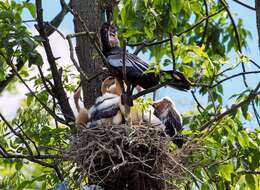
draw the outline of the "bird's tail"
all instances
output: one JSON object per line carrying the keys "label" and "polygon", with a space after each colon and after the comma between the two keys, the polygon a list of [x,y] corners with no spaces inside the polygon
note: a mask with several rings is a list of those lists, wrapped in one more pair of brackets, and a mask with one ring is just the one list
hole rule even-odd
{"label": "bird's tail", "polygon": [[173,71],[171,70],[169,71],[164,71],[164,73],[168,74],[173,78],[173,82],[169,84],[168,85],[172,87],[182,91],[186,91],[191,89],[192,84],[186,77],[183,73],[177,71]]}
{"label": "bird's tail", "polygon": [[174,135],[172,142],[177,145],[178,148],[182,148],[182,147],[187,141],[187,137],[185,135],[179,134],[175,136]]}

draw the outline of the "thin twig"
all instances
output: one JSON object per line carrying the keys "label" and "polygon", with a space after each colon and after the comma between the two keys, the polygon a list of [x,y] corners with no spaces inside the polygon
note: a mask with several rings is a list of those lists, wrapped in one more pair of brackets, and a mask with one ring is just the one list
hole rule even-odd
{"label": "thin twig", "polygon": [[249,61],[255,65],[259,70],[260,68],[260,67],[256,62],[251,59]]}
{"label": "thin twig", "polygon": [[171,83],[175,83],[174,82],[175,79],[171,79],[173,80],[169,80],[161,83],[148,89],[146,89],[132,96],[133,99],[135,99],[142,96],[152,92]]}
{"label": "thin twig", "polygon": [[[200,41],[198,44],[198,46],[201,46],[203,43],[206,36],[208,30],[208,26],[209,18],[207,18],[205,22],[204,28],[201,40]],[[206,17],[208,17],[208,13],[209,13],[208,7],[207,0],[203,0],[204,5],[205,9],[205,13]]]}
{"label": "thin twig", "polygon": [[258,174],[259,175],[260,174],[260,170],[241,170],[243,171],[239,171],[238,173],[245,174]]}
{"label": "thin twig", "polygon": [[54,113],[52,111],[46,104],[41,101],[38,97],[31,89],[27,84],[16,70],[16,69],[13,65],[13,64],[8,65],[12,68],[13,74],[14,72],[19,79],[25,86],[34,97],[41,105],[53,118],[59,121],[59,122],[67,125],[67,122],[66,122],[61,118]]}
{"label": "thin twig", "polygon": [[176,165],[180,166],[183,170],[190,174],[194,179],[202,184],[203,184],[203,181],[201,180],[194,174],[181,164],[177,162],[174,158],[171,158],[173,162],[174,161],[176,164]]}
{"label": "thin twig", "polygon": [[79,20],[83,27],[84,31],[86,35],[92,43],[100,56],[101,57],[104,64],[108,69],[110,68],[106,58],[102,52],[102,51],[99,46],[97,40],[96,42],[96,37],[94,37],[92,36],[90,31],[86,24],[79,14],[74,10],[72,9],[67,5],[66,4],[64,0],[61,0],[66,7],[75,18],[79,19]]}
{"label": "thin twig", "polygon": [[[61,73],[59,71],[56,64],[54,55],[53,54],[52,49],[50,45],[48,37],[46,34],[43,17],[43,15],[42,0],[36,0],[36,4],[37,22],[37,28],[40,35],[43,39],[43,41],[42,41],[47,57],[50,68],[52,75],[55,87],[54,92],[59,104],[62,112],[65,118],[66,122],[73,122],[75,118],[74,119],[74,114],[68,100],[67,95],[63,86]],[[70,128],[73,129],[75,125],[70,125]]]}
{"label": "thin twig", "polygon": [[194,90],[192,90],[191,93],[194,99],[197,104],[197,108],[201,115],[202,112],[201,109],[204,111],[205,111],[205,109],[198,100],[195,94]]}
{"label": "thin twig", "polygon": [[209,127],[215,122],[220,120],[226,116],[230,114],[234,111],[243,106],[247,104],[257,96],[258,96],[260,92],[258,92],[258,91],[260,87],[260,82],[259,82],[256,88],[250,92],[250,93],[246,99],[237,104],[232,105],[231,108],[228,109],[224,112],[217,115],[212,119],[207,122],[203,125],[202,126],[200,129],[201,130],[203,130]]}
{"label": "thin twig", "polygon": [[172,58],[173,66],[173,71],[177,70],[176,69],[176,62],[174,53],[173,40],[173,34],[171,33],[169,33],[170,41],[170,46]]}
{"label": "thin twig", "polygon": [[23,136],[19,133],[16,132],[11,125],[5,118],[0,111],[0,117],[4,122],[10,130],[15,135],[19,138],[20,138],[23,143],[26,147],[30,155],[33,156],[33,154],[32,150],[30,146]]}
{"label": "thin twig", "polygon": [[214,88],[219,85],[225,81],[229,80],[229,79],[237,77],[243,75],[251,74],[255,74],[260,73],[260,69],[259,71],[254,71],[244,72],[238,73],[234,75],[228,77],[219,81],[213,85],[210,86],[210,88]]}
{"label": "thin twig", "polygon": [[[237,44],[237,48],[240,54],[242,54],[242,49],[241,45],[240,36],[238,32],[236,24],[232,15],[227,4],[223,1],[225,0],[220,0],[221,3],[224,7],[226,11],[227,12],[233,26],[235,34]],[[243,81],[246,88],[248,88],[248,85],[246,81],[246,77],[245,74],[242,74],[243,77]],[[242,67],[242,71],[245,72],[246,72],[245,65],[243,61],[241,63]]]}
{"label": "thin twig", "polygon": [[[223,8],[222,8],[215,12],[211,14],[206,17],[203,18],[198,22],[193,25],[187,29],[177,34],[176,36],[180,37],[182,35],[188,32],[189,32],[198,26],[206,20],[214,16],[215,16],[225,10],[224,6]],[[149,47],[151,46],[160,44],[170,41],[170,39],[169,38],[159,41],[157,41],[149,43],[148,43],[144,41],[145,42],[138,42],[133,44],[129,44],[127,45],[131,47],[143,45],[145,47]],[[154,38],[153,41],[155,40]]]}
{"label": "thin twig", "polygon": [[50,23],[48,22],[45,23],[49,26],[55,31],[64,39],[65,39],[65,37],[61,31]]}
{"label": "thin twig", "polygon": [[55,97],[55,95],[52,90],[48,87],[46,80],[46,79],[40,66],[37,66],[38,70],[40,74],[40,76],[42,80],[43,84],[45,88],[51,96]]}
{"label": "thin twig", "polygon": [[252,105],[255,116],[258,124],[260,127],[260,116],[256,109],[255,103],[256,102],[252,101]]}
{"label": "thin twig", "polygon": [[244,3],[238,0],[232,0],[235,2],[251,10],[255,11],[256,9],[255,8]]}
{"label": "thin twig", "polygon": [[89,77],[87,75],[81,68],[78,64],[75,58],[74,57],[74,50],[73,45],[71,39],[72,36],[71,35],[67,35],[66,39],[67,39],[69,46],[70,53],[70,57],[74,65],[78,71],[83,77],[84,79],[88,81],[89,79]]}

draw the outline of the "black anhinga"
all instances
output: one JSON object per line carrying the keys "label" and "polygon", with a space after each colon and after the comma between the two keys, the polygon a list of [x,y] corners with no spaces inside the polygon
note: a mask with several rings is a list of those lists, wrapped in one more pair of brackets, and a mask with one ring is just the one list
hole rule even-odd
{"label": "black anhinga", "polygon": [[[123,64],[123,49],[119,47],[119,41],[116,34],[116,27],[105,22],[102,26],[100,33],[101,33],[101,40],[103,48],[103,53],[106,57],[109,64],[111,68],[110,69],[117,78],[123,79],[123,74],[122,70]],[[136,85],[140,85],[142,88],[147,89],[157,85],[160,81],[160,76],[153,73],[146,73],[146,71],[149,67],[149,65],[135,55],[126,52],[125,57],[125,61],[127,81],[132,84],[132,90]],[[191,89],[191,84],[189,80],[181,73],[176,71],[161,71],[161,74],[166,73],[171,75],[173,79],[174,79],[172,83],[168,84],[170,86],[177,89],[185,91]]]}
{"label": "black anhinga", "polygon": [[152,105],[154,108],[154,115],[158,117],[165,126],[165,133],[171,137],[173,137],[173,143],[174,143],[180,148],[184,144],[184,140],[182,135],[180,133],[182,130],[182,118],[180,114],[176,108],[175,105],[171,99],[167,97],[164,97],[164,98],[158,101],[153,103]]}

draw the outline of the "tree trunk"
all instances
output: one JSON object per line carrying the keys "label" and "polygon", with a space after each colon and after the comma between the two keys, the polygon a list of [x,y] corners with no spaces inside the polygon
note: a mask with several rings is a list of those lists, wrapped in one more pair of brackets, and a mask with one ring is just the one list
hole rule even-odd
{"label": "tree trunk", "polygon": [[[90,77],[94,74],[101,71],[103,65],[102,64],[101,60],[98,55],[89,39],[86,37],[78,37],[76,40],[76,51],[80,66],[86,74]],[[87,25],[90,31],[99,34],[99,30],[101,25],[101,0],[72,0],[72,7],[79,15],[84,21]],[[100,91],[101,79],[104,77],[101,75],[90,82],[85,81],[83,76],[81,78],[83,93],[84,104],[86,108],[91,107],[95,101],[96,97],[100,95]],[[74,19],[74,24],[75,32],[82,32],[83,30],[82,25],[78,19]]]}
{"label": "tree trunk", "polygon": [[256,21],[258,33],[258,44],[260,50],[260,1],[259,0],[255,0],[256,15]]}

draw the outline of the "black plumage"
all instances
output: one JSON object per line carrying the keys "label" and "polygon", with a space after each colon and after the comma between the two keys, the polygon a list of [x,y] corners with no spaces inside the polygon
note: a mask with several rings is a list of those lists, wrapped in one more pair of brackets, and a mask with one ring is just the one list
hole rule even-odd
{"label": "black plumage", "polygon": [[[106,57],[109,64],[113,73],[117,78],[122,79],[123,77],[122,69],[123,65],[123,49],[119,47],[119,42],[116,36],[116,30],[114,26],[111,26],[107,23],[103,23],[101,30],[101,40],[103,48],[103,52]],[[152,87],[160,83],[160,76],[153,73],[146,73],[149,67],[149,65],[135,55],[126,52],[125,58],[126,72],[127,80],[134,86],[139,85],[145,89]],[[188,90],[191,88],[191,84],[187,78],[181,73],[176,71],[161,71],[160,75],[168,74],[175,80],[168,85],[180,90]]]}

